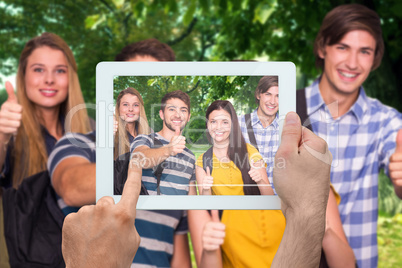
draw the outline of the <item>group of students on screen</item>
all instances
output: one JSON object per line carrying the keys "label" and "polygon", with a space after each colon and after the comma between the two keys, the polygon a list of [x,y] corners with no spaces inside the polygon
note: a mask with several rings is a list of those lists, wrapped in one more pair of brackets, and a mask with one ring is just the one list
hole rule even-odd
{"label": "group of students on screen", "polygon": [[[362,86],[370,72],[379,66],[384,50],[379,16],[374,12],[360,4],[338,6],[326,15],[317,38],[314,49],[317,61],[324,73],[304,92],[313,131],[323,138],[329,137],[329,149],[336,152],[337,160],[358,159],[357,155],[331,144],[332,128],[324,129],[319,114],[324,111],[339,125],[338,134],[349,137],[347,148],[357,145],[352,141],[368,135],[373,138],[364,145],[377,160],[367,164],[378,169],[372,175],[355,172],[359,165],[351,167],[345,163],[331,168],[331,185],[326,212],[325,234],[322,243],[322,265],[333,267],[376,267],[378,259],[375,227],[376,219],[365,222],[367,213],[378,215],[377,206],[369,205],[377,202],[378,180],[379,169],[384,167],[393,182],[396,194],[402,199],[401,156],[402,134],[396,134],[402,127],[402,115],[395,110],[367,97]],[[238,117],[231,103],[225,100],[217,100],[210,104],[206,112],[206,133],[211,145],[208,158],[201,154],[196,160],[193,153],[188,149],[182,132],[189,120],[191,113],[189,96],[181,91],[168,92],[161,101],[160,116],[163,122],[162,130],[155,132],[149,126],[141,94],[131,86],[121,91],[116,102],[114,129],[114,158],[126,153],[152,159],[151,164],[142,167],[142,180],[150,194],[173,194],[177,193],[211,195],[274,195],[273,170],[275,153],[278,148],[278,79],[266,76],[261,79],[254,93],[258,107],[250,114]],[[45,33],[28,41],[21,54],[17,73],[16,94],[11,83],[5,82],[8,98],[0,108],[0,161],[2,168],[1,189],[17,188],[25,178],[44,170],[49,170],[60,208],[67,214],[82,206],[95,203],[95,141],[88,138],[89,133],[94,136],[92,125],[85,108],[69,113],[75,106],[84,104],[73,55],[67,44],[55,34]],[[271,264],[285,231],[286,221],[282,211],[239,210],[211,211],[193,210],[189,211],[138,211],[135,225],[141,238],[141,242],[133,264],[180,267],[191,266],[187,236],[190,231],[196,262],[201,267],[265,267]],[[171,48],[154,38],[128,45],[116,56],[115,61],[174,61],[175,57]],[[162,180],[157,179],[152,170],[165,160],[175,163],[176,167],[167,166],[162,172]],[[73,138],[92,145],[87,148],[79,148],[70,141],[69,132],[79,133]],[[339,101],[337,113],[326,105]],[[177,162],[187,167],[177,172]],[[4,235],[4,230],[0,230],[0,250]],[[253,130],[254,142],[250,135],[250,124]],[[205,159],[211,160],[212,165],[204,164]],[[156,146],[156,138],[163,146]],[[385,132],[380,137],[378,130]],[[367,127],[368,122],[376,126]]]}

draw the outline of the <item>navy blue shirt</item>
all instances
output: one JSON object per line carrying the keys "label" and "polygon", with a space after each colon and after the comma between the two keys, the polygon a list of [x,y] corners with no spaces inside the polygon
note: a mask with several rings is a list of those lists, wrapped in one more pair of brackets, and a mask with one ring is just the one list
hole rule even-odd
{"label": "navy blue shirt", "polygon": [[130,146],[133,142],[135,137],[133,136],[127,131],[127,135],[129,140]]}
{"label": "navy blue shirt", "polygon": [[[4,188],[8,188],[12,186],[12,175],[14,163],[14,159],[11,156],[11,154],[14,149],[14,144],[15,140],[13,139],[9,144],[7,149],[6,156],[2,171],[0,177],[0,186],[3,186]],[[41,126],[43,138],[44,137],[47,154],[49,155],[53,149],[57,141],[57,139],[51,135],[50,134],[47,130],[46,128],[42,127]],[[63,132],[64,134],[64,120],[62,120]]]}

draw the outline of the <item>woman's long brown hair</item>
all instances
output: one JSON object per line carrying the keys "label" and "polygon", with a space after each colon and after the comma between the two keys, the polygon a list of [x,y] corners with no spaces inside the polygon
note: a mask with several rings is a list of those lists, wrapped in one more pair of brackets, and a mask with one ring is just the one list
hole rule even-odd
{"label": "woman's long brown hair", "polygon": [[138,91],[133,88],[129,87],[120,92],[118,96],[116,101],[115,114],[115,118],[118,122],[118,129],[115,135],[114,140],[114,160],[119,156],[124,154],[130,151],[130,143],[128,138],[127,131],[126,123],[120,116],[120,108],[121,100],[124,95],[129,94],[136,96],[140,102],[140,113],[138,121],[135,122],[135,126],[134,129],[138,132],[134,134],[137,135],[143,134],[147,135],[150,134],[150,130],[146,114],[144,107],[144,103],[142,97]]}
{"label": "woman's long brown hair", "polygon": [[[41,115],[36,111],[36,107],[34,103],[28,99],[26,92],[25,81],[25,76],[28,58],[36,48],[45,46],[62,51],[67,59],[69,80],[67,99],[61,104],[59,109],[60,117],[66,117],[65,122],[65,132],[73,132],[86,133],[90,131],[90,126],[86,108],[80,86],[77,73],[77,66],[72,52],[64,40],[55,34],[51,33],[43,33],[43,34],[28,41],[23,50],[20,56],[16,83],[18,103],[23,106],[21,125],[18,130],[14,144],[14,148],[12,155],[14,161],[13,176],[13,187],[17,189],[23,179],[46,169],[48,156],[40,123],[42,120]],[[68,112],[76,107],[73,114]]]}
{"label": "woman's long brown hair", "polygon": [[[231,116],[232,124],[231,130],[229,138],[228,156],[231,161],[238,167],[241,172],[244,185],[243,190],[245,195],[260,195],[260,192],[255,182],[253,181],[248,173],[250,169],[249,155],[247,150],[247,146],[239,125],[237,116],[233,106],[229,101],[223,100],[214,101],[207,109],[206,114],[207,123],[208,122],[210,113],[216,110],[225,110]],[[207,130],[207,137],[210,142],[213,143],[212,138]],[[254,185],[251,187],[246,185]]]}

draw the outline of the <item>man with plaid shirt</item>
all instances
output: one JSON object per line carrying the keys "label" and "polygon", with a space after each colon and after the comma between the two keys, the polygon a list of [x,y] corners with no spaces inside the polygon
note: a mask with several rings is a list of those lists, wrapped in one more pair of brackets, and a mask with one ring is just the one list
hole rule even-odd
{"label": "man with plaid shirt", "polygon": [[258,105],[257,109],[249,115],[244,115],[239,117],[239,122],[241,130],[246,142],[252,145],[258,149],[264,160],[267,165],[266,169],[267,171],[269,181],[273,188],[273,169],[275,154],[278,148],[279,142],[278,104],[279,93],[278,88],[278,76],[265,76],[260,79],[255,92],[255,99]]}
{"label": "man with plaid shirt", "polygon": [[390,107],[383,105],[380,101],[367,97],[362,86],[370,73],[380,65],[384,50],[380,20],[379,16],[375,12],[364,6],[356,4],[339,6],[328,13],[324,19],[314,45],[314,53],[316,57],[316,63],[323,71],[322,75],[310,86],[305,89],[306,105],[310,123],[314,132],[327,141],[330,150],[333,156],[333,161],[331,171],[331,182],[341,197],[339,210],[344,230],[355,255],[359,267],[376,267],[378,260],[377,237],[378,201],[378,172],[383,168],[392,181],[397,195],[402,199],[402,131],[397,135],[398,130],[402,129],[402,114]]}

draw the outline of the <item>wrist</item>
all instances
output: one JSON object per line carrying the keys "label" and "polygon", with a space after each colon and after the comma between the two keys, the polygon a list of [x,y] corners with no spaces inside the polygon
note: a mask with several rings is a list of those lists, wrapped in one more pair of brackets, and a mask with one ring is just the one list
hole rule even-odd
{"label": "wrist", "polygon": [[4,144],[8,144],[8,142],[9,142],[11,138],[11,134],[1,133],[0,134],[0,142]]}
{"label": "wrist", "polygon": [[258,181],[256,181],[257,186],[258,185],[265,184],[266,182],[261,179]]}
{"label": "wrist", "polygon": [[169,145],[162,147],[163,149],[164,147],[164,156],[167,157],[171,156],[172,155],[173,147]]}
{"label": "wrist", "polygon": [[304,226],[307,224],[312,225],[316,224],[323,227],[323,230],[325,230],[326,213],[326,209],[312,210],[314,209],[304,209],[298,208],[296,209],[287,207],[283,213],[285,216],[287,224],[292,225],[296,224],[296,226]]}
{"label": "wrist", "polygon": [[203,188],[202,192],[203,190],[203,195],[211,195],[211,188],[207,189]]}

